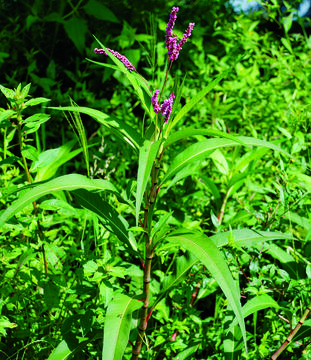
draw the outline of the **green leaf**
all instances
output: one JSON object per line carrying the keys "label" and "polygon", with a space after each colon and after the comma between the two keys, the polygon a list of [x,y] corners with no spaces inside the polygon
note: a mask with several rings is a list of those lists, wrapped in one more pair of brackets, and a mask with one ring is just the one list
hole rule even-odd
{"label": "green leaf", "polygon": [[[306,338],[310,339],[311,337],[311,319],[307,319],[303,324],[294,338],[294,341],[300,341]],[[309,306],[310,308],[310,305]]]}
{"label": "green leaf", "polygon": [[33,162],[30,169],[31,172],[37,172],[36,179],[35,177],[35,182],[43,181],[48,179],[54,176],[59,168],[61,166],[82,152],[82,148],[71,151],[77,140],[72,140],[67,142],[59,148],[51,149],[45,151],[39,154],[37,161]]}
{"label": "green leaf", "polygon": [[68,36],[73,42],[76,47],[80,53],[84,53],[83,52],[85,48],[85,37],[88,30],[87,23],[85,19],[79,18],[75,16],[74,16],[64,22],[64,27],[66,32]]}
{"label": "green leaf", "polygon": [[142,140],[140,136],[133,128],[122,121],[116,118],[106,114],[98,110],[88,108],[84,107],[68,106],[66,107],[48,107],[55,110],[67,111],[78,112],[86,114],[92,117],[101,124],[110,129],[115,133],[123,140],[130,145],[137,150],[142,142]]}
{"label": "green leaf", "polygon": [[38,159],[37,149],[34,147],[30,145],[25,145],[21,152],[24,157],[33,161],[37,161]]}
{"label": "green leaf", "polygon": [[90,15],[91,15],[100,20],[111,22],[119,23],[119,21],[111,10],[102,4],[98,1],[94,0],[91,0],[87,2],[87,3],[84,7],[85,12]]}
{"label": "green leaf", "polygon": [[6,120],[10,119],[14,114],[15,116],[15,111],[11,110],[7,110],[0,112],[0,123],[5,120]]}
{"label": "green leaf", "polygon": [[221,232],[214,235],[210,237],[210,238],[218,248],[227,245],[235,245],[241,247],[243,246],[248,247],[260,246],[261,247],[263,243],[269,240],[288,239],[292,239],[290,240],[296,239],[290,234],[286,234],[274,232],[262,231],[256,231],[249,229],[239,229],[241,230],[236,230],[225,232]]}
{"label": "green leaf", "polygon": [[15,95],[16,95],[14,90],[7,88],[3,87],[5,86],[0,85],[0,90],[6,98],[10,101],[14,101],[15,97]]}
{"label": "green leaf", "polygon": [[153,142],[145,139],[143,146],[139,150],[139,161],[137,179],[136,205],[136,226],[138,225],[139,213],[143,198],[144,192],[145,192],[152,168],[154,162],[158,153],[161,142],[160,140]]}
{"label": "green leaf", "polygon": [[44,196],[56,191],[65,191],[63,190],[71,191],[82,188],[90,191],[99,190],[103,191],[105,190],[112,191],[116,191],[115,187],[109,182],[104,180],[92,180],[82,175],[76,174],[71,174],[67,175],[61,176],[42,184],[36,186],[31,190],[21,195],[19,199],[15,201],[12,205],[1,214],[0,219],[0,225],[1,225],[30,203]]}
{"label": "green leaf", "polygon": [[272,143],[254,138],[241,136],[237,136],[235,141],[231,139],[219,138],[214,138],[203,141],[198,142],[189,146],[188,148],[177,155],[170,166],[161,183],[162,184],[168,179],[177,173],[181,169],[185,166],[192,162],[197,161],[208,156],[215,150],[219,148],[233,146],[241,145],[241,141],[245,146],[258,146],[267,147],[271,149],[276,150],[284,154],[289,157],[293,158],[291,155]]}
{"label": "green leaf", "polygon": [[228,134],[218,130],[214,129],[202,129],[189,128],[181,130],[175,132],[167,138],[164,144],[164,148],[172,144],[177,141],[182,140],[189,137],[201,135],[208,136],[216,136],[224,138],[230,139],[243,145],[243,142],[239,139],[237,135]]}
{"label": "green leaf", "polygon": [[135,239],[129,231],[128,228],[129,226],[126,220],[108,203],[102,199],[99,195],[95,193],[91,193],[83,189],[79,190],[75,190],[74,194],[78,199],[79,204],[85,208],[90,210],[96,214],[99,218],[105,228],[109,231],[116,235],[119,240],[124,243],[128,246],[130,251],[136,255],[137,255],[137,245]]}
{"label": "green leaf", "polygon": [[51,116],[46,114],[41,113],[37,113],[29,117],[24,121],[23,122],[24,125],[22,131],[26,134],[34,133],[35,132],[39,129],[41,125],[49,120]]}
{"label": "green leaf", "polygon": [[174,175],[184,167],[192,162],[197,161],[203,158],[208,156],[216,149],[222,147],[239,145],[239,143],[229,139],[217,138],[213,138],[203,141],[201,141],[191,145],[183,151],[177,155],[170,166],[161,183],[162,185],[168,179]]}
{"label": "green leaf", "polygon": [[40,97],[41,98],[36,98],[28,100],[24,105],[25,107],[38,105],[39,104],[45,102],[51,101],[51,100],[46,98]]}
{"label": "green leaf", "polygon": [[6,336],[6,330],[7,328],[11,328],[11,329],[16,327],[18,326],[14,323],[10,322],[8,318],[5,316],[0,316],[0,334],[3,334],[1,335]]}
{"label": "green leaf", "polygon": [[221,253],[212,240],[202,233],[185,230],[181,229],[169,235],[166,239],[171,242],[176,242],[194,255],[199,260],[203,263],[217,282],[224,293],[237,318],[243,335],[245,347],[247,350],[245,325],[240,302],[240,296],[236,284],[224,259]]}
{"label": "green leaf", "polygon": [[225,71],[221,74],[216,77],[213,81],[208,84],[208,86],[201,90],[197,95],[193,97],[191,101],[184,106],[182,108],[175,117],[171,124],[170,128],[174,127],[180,119],[188,113],[201,99],[205,96],[224,78],[228,75],[231,70],[231,67]]}
{"label": "green leaf", "polygon": [[[189,356],[194,354],[198,349],[200,345],[201,344],[196,344],[198,345],[191,346],[184,350],[178,353],[178,355],[175,355],[177,356],[172,359],[176,360],[184,360],[188,358],[189,358]],[[193,360],[193,357],[192,358]]]}
{"label": "green leaf", "polygon": [[182,281],[183,281],[193,266],[199,261],[197,257],[193,256],[192,252],[187,252],[185,256],[181,256],[177,257],[176,262],[176,274],[170,275],[164,278],[164,279],[162,283],[162,289],[155,302],[152,307],[155,308],[156,306],[162,299],[168,291],[174,287],[175,287]]}
{"label": "green leaf", "polygon": [[142,307],[143,303],[137,300],[135,300],[123,294],[117,294],[109,304],[106,315],[104,326],[103,355],[102,360],[121,360],[128,342],[131,322],[132,318],[132,313]]}
{"label": "green leaf", "polygon": [[66,341],[64,340],[63,339],[53,351],[49,357],[48,360],[64,360],[69,357],[69,356],[72,352],[69,347]]}
{"label": "green leaf", "polygon": [[[264,309],[274,307],[272,308],[279,309],[280,307],[276,301],[270,296],[266,294],[264,294],[255,297],[247,301],[247,303],[242,307],[243,317],[245,318],[250,315],[256,312]],[[233,322],[231,324],[229,330],[231,330],[234,326],[238,324],[238,321],[236,317]]]}

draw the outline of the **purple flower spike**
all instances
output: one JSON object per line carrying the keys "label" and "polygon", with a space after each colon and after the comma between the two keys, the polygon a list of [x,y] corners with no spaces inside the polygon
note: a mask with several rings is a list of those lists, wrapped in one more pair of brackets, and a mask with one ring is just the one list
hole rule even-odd
{"label": "purple flower spike", "polygon": [[167,25],[166,32],[166,39],[165,44],[166,42],[166,47],[168,50],[169,59],[172,61],[176,60],[179,56],[179,52],[182,48],[182,47],[190,36],[193,29],[195,25],[194,23],[189,23],[188,29],[185,32],[181,40],[177,43],[178,39],[177,39],[176,35],[173,34],[173,28],[175,24],[175,22],[177,18],[177,13],[179,10],[179,8],[174,6],[170,15],[170,19]]}
{"label": "purple flower spike", "polygon": [[175,96],[173,91],[169,99],[165,99],[161,107],[160,111],[162,115],[163,115],[166,122],[168,123],[169,118],[171,114],[173,106],[173,103]]}
{"label": "purple flower spike", "polygon": [[158,113],[160,110],[160,108],[158,104],[158,99],[159,91],[161,90],[155,90],[154,94],[151,99],[152,105],[155,113]]}
{"label": "purple flower spike", "polygon": [[195,23],[189,23],[188,29],[185,32],[182,39],[180,41],[177,46],[177,52],[179,55],[179,51],[183,48],[181,47],[186,43],[187,39],[191,36],[191,33],[195,25]]}
{"label": "purple flower spike", "polygon": [[175,22],[177,18],[177,12],[179,11],[179,7],[173,7],[170,15],[170,19],[167,25],[166,30],[166,45],[167,49],[169,45],[169,40],[173,35],[173,28],[175,24]]}
{"label": "purple flower spike", "polygon": [[[127,69],[128,69],[131,71],[136,71],[135,67],[133,66],[127,58],[116,51],[112,50],[108,48],[106,49],[111,53],[125,65]],[[106,51],[103,49],[101,49],[95,48],[94,51],[97,54],[103,54],[108,55]]]}

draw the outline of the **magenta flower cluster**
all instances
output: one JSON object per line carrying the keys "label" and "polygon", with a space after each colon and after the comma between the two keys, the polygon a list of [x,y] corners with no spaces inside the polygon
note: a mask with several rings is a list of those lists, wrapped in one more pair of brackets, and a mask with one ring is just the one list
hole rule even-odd
{"label": "magenta flower cluster", "polygon": [[168,50],[169,59],[172,61],[176,60],[178,58],[180,50],[181,50],[183,45],[185,44],[187,40],[191,35],[191,33],[195,25],[195,23],[189,23],[189,25],[187,29],[183,35],[182,39],[178,42],[177,36],[173,34],[173,28],[175,24],[175,22],[177,18],[177,13],[180,9],[177,7],[173,7],[173,8],[170,15],[170,19],[167,25],[166,32],[166,47]]}
{"label": "magenta flower cluster", "polygon": [[[107,50],[111,53],[118,59],[131,71],[136,71],[135,67],[133,66],[127,58],[116,51],[115,51],[111,49],[107,48]],[[104,54],[108,56],[107,52],[103,49],[101,49],[95,48],[94,51],[97,54]]]}
{"label": "magenta flower cluster", "polygon": [[151,99],[152,105],[155,112],[155,113],[159,113],[159,112],[163,115],[166,122],[168,122],[170,116],[172,111],[174,98],[175,98],[174,92],[171,93],[169,99],[165,99],[160,107],[158,103],[158,99],[159,91],[161,90],[157,89],[159,90],[155,90],[154,94]]}

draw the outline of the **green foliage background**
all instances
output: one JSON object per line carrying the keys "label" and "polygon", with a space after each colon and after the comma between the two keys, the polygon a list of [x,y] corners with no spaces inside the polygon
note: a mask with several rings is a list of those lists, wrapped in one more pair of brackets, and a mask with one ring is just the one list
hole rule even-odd
{"label": "green foliage background", "polygon": [[[120,71],[99,66],[85,59],[109,63],[109,58],[93,54],[98,45],[92,34],[105,45],[126,55],[144,77],[150,79],[154,89],[158,88],[163,78],[166,52],[164,42],[165,29],[172,6],[180,6],[177,29],[179,37],[190,21],[197,23],[190,40],[182,50],[168,80],[171,88],[182,86],[181,106],[188,103],[218,75],[232,68],[224,79],[188,113],[176,129],[205,128],[267,141],[283,149],[283,153],[266,147],[235,147],[220,149],[188,166],[161,189],[166,196],[156,212],[159,239],[171,229],[182,227],[203,233],[221,243],[221,233],[229,233],[222,250],[227,263],[239,284],[242,306],[249,301],[249,316],[245,318],[250,359],[267,359],[277,350],[310,304],[311,255],[310,176],[310,139],[311,41],[308,18],[291,23],[291,12],[279,13],[281,2],[273,1],[265,6],[266,11],[249,15],[235,14],[226,1],[97,1],[0,1],[0,84],[8,88],[31,83],[31,96],[51,99],[49,106],[79,105],[110,113],[140,132],[145,134],[147,120],[132,87]],[[67,357],[83,359],[106,359],[102,352],[105,317],[116,291],[120,303],[124,302],[123,292],[137,297],[142,285],[142,266],[110,230],[108,218],[100,219],[82,206],[85,193],[77,189],[71,193],[58,192],[40,199],[39,206],[50,275],[45,276],[38,244],[31,241],[39,235],[31,204],[6,223],[0,233],[0,316],[1,356],[5,359],[63,359]],[[157,249],[151,288],[156,308],[149,322],[142,359],[231,359],[230,346],[235,343],[234,359],[246,359],[238,327],[234,327],[234,317],[222,292],[206,267],[192,259],[187,252],[163,242]],[[79,119],[39,105],[27,109],[27,116],[39,111],[52,117],[34,131],[28,129],[27,158],[33,180],[37,182],[72,173],[90,174],[91,179],[109,180],[116,187],[102,197],[93,197],[94,204],[98,201],[105,213],[120,219],[118,232],[131,228],[141,248],[141,236],[135,222],[135,199],[133,194],[137,170],[137,153],[106,128],[82,113],[83,126],[79,128]],[[17,144],[17,136],[11,125],[1,120],[1,192],[0,209],[2,213],[19,196],[18,189],[27,184]],[[310,359],[310,321],[306,320],[298,337],[289,347],[284,358]],[[168,171],[170,160],[197,141],[206,141],[203,133],[174,144],[163,160],[163,170]],[[173,289],[164,287],[175,276],[179,285]],[[7,100],[0,96],[1,111],[7,108]],[[88,147],[80,143],[85,128]],[[131,346],[127,346],[123,358],[130,359]],[[252,233],[239,233],[242,228],[253,229]],[[130,333],[130,341],[135,342],[135,330]],[[268,234],[276,232],[287,234],[277,237]],[[190,274],[180,272],[184,268],[191,269]]]}

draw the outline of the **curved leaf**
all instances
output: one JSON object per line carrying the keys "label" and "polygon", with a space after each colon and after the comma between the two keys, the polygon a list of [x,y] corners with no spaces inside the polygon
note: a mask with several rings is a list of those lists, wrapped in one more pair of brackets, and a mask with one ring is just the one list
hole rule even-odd
{"label": "curved leaf", "polygon": [[293,158],[291,155],[280,148],[276,145],[266,141],[254,138],[241,136],[237,136],[235,140],[223,138],[213,138],[198,142],[189,146],[188,148],[177,155],[170,166],[161,183],[162,184],[168,179],[174,175],[185,166],[194,161],[197,161],[208,156],[215,150],[219,148],[233,146],[241,145],[241,141],[245,146],[259,146],[266,147],[271,149],[276,150],[284,154],[289,157]]}
{"label": "curved leaf", "polygon": [[157,155],[161,141],[153,142],[145,139],[143,146],[139,149],[139,162],[137,178],[136,206],[136,226],[138,223],[139,213],[144,193],[149,179],[153,164]]}
{"label": "curved leaf", "polygon": [[82,175],[76,174],[71,174],[67,175],[61,176],[37,186],[34,185],[34,188],[24,194],[17,200],[7,209],[1,214],[0,219],[0,225],[4,223],[30,203],[52,192],[64,190],[70,191],[82,188],[91,191],[98,190],[102,190],[116,191],[115,187],[109,182],[105,180],[93,180],[86,177]]}
{"label": "curved leaf", "polygon": [[142,140],[140,136],[133,128],[117,118],[106,114],[98,110],[88,108],[84,107],[74,106],[67,106],[65,107],[49,107],[49,109],[77,112],[83,113],[92,117],[101,124],[105,126],[115,132],[123,140],[137,150],[142,142]]}
{"label": "curved leaf", "polygon": [[245,325],[240,302],[240,295],[237,289],[236,284],[226,263],[221,253],[216,246],[207,236],[202,233],[185,230],[180,230],[173,233],[167,237],[167,240],[171,242],[176,242],[197,257],[206,267],[217,282],[224,293],[237,318],[243,335],[245,346],[246,349],[246,334]]}
{"label": "curved leaf", "polygon": [[121,360],[129,339],[130,328],[132,317],[132,313],[142,307],[143,303],[137,300],[135,300],[123,294],[117,294],[109,304],[107,310],[104,326],[103,352],[102,359],[105,360]]}
{"label": "curved leaf", "polygon": [[189,128],[181,130],[175,132],[167,138],[164,144],[164,148],[172,144],[177,141],[193,136],[201,135],[208,136],[218,136],[224,138],[230,139],[239,143],[243,146],[243,142],[238,138],[238,136],[226,133],[223,132],[215,129],[204,129]]}
{"label": "curved leaf", "polygon": [[191,101],[184,106],[182,108],[175,117],[173,121],[169,127],[171,128],[175,126],[179,120],[189,112],[203,97],[207,95],[207,93],[211,91],[220,81],[228,75],[232,68],[231,67],[219,75],[203,89],[195,96],[193,97]]}
{"label": "curved leaf", "polygon": [[[277,309],[281,308],[280,307],[276,301],[270,296],[266,294],[265,294],[254,297],[250,300],[248,300],[246,304],[243,306],[242,310],[244,318],[258,311],[268,308],[272,307]],[[231,324],[229,330],[231,330],[234,326],[238,324],[237,318],[235,318],[233,322]]]}
{"label": "curved leaf", "polygon": [[225,246],[226,245],[251,247],[256,246],[260,246],[261,248],[263,242],[270,240],[285,239],[292,239],[290,240],[296,239],[290,234],[286,234],[274,232],[262,231],[256,231],[249,229],[241,229],[225,232],[221,232],[214,235],[209,238],[214,242],[217,247]]}
{"label": "curved leaf", "polygon": [[137,249],[137,245],[135,239],[132,235],[128,230],[129,225],[125,219],[107,202],[101,198],[99,194],[91,193],[83,189],[78,190],[74,190],[74,194],[77,198],[80,205],[89,210],[95,213],[99,218],[105,228],[109,231],[116,235],[118,239],[127,245],[130,251],[136,255]]}

